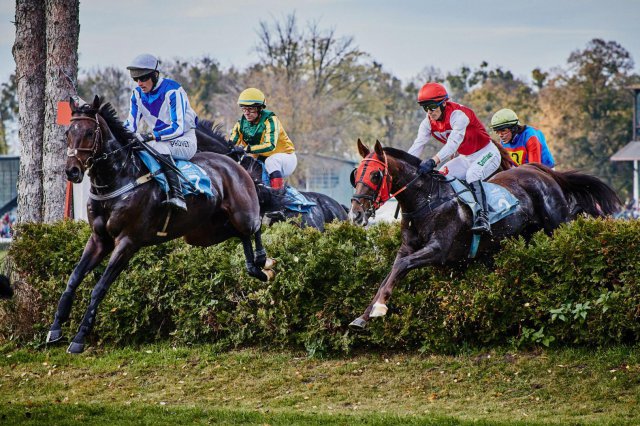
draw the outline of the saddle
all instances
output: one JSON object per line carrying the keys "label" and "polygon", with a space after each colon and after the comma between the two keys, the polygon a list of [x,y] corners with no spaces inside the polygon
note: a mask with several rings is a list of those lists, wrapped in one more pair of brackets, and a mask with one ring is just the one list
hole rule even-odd
{"label": "saddle", "polygon": [[[184,160],[175,160],[177,166],[183,175],[191,184],[182,185],[182,191],[185,196],[201,194],[209,196],[214,196],[213,190],[211,185],[211,181],[204,170],[194,163]],[[136,153],[149,170],[164,192],[168,192],[169,187],[165,176],[158,161],[146,151],[142,150]]]}

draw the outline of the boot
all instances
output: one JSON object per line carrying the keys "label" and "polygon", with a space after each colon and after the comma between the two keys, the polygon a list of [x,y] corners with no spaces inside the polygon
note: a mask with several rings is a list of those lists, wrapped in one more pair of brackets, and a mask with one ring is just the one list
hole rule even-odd
{"label": "boot", "polygon": [[483,186],[480,181],[468,184],[472,188],[474,196],[479,207],[474,223],[472,227],[472,231],[476,233],[483,233],[491,235],[491,227],[488,218],[488,209],[486,197]]}
{"label": "boot", "polygon": [[[162,204],[168,204],[175,208],[186,212],[187,208],[183,194],[180,179],[178,175],[175,171],[164,164],[165,163],[160,162],[161,167],[166,177],[169,188],[169,199],[163,201]],[[174,166],[176,165],[171,155],[162,155],[162,158]]]}
{"label": "boot", "polygon": [[284,180],[280,171],[276,171],[269,174],[270,181],[270,185],[276,194],[284,194]]}
{"label": "boot", "polygon": [[[282,199],[285,193],[284,182],[282,175],[280,171],[276,171],[269,174],[271,191],[272,199],[274,201],[271,205],[281,205],[283,201]],[[266,213],[265,215],[270,218],[274,221],[280,221],[285,219],[284,210],[279,209],[275,209]],[[276,197],[277,201],[276,203],[273,197]]]}

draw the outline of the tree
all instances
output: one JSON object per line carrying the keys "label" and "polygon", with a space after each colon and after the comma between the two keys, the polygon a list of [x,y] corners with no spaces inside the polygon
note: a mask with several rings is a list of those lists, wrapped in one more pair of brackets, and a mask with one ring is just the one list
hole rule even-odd
{"label": "tree", "polygon": [[16,73],[19,113],[20,165],[18,184],[18,197],[17,218],[18,222],[42,222],[43,189],[42,184],[42,144],[44,128],[44,99],[46,48],[44,31],[45,25],[45,12],[39,0],[17,0],[15,20],[16,26],[16,36],[13,48],[13,54],[16,64]]}
{"label": "tree", "polygon": [[46,41],[47,51],[45,97],[45,121],[43,145],[43,219],[46,223],[62,219],[64,215],[65,190],[67,181],[63,172],[66,159],[66,147],[65,128],[56,123],[57,105],[59,101],[65,101],[77,93],[76,87],[77,75],[79,23],[79,0],[46,0]]}
{"label": "tree", "polygon": [[540,105],[547,126],[543,128],[559,165],[564,168],[578,168],[598,174],[619,188],[625,186],[626,176],[622,176],[619,172],[621,166],[610,162],[609,157],[631,140],[631,94],[626,88],[632,78],[633,62],[628,52],[616,42],[592,39],[584,50],[572,52],[568,60],[568,70],[562,71],[550,78],[548,83],[540,92]]}

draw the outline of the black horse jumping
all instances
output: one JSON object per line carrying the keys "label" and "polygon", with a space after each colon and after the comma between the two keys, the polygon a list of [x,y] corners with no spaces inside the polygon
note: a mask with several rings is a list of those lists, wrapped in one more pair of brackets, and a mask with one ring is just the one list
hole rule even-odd
{"label": "black horse jumping", "polygon": [[316,204],[303,213],[285,208],[286,198],[279,194],[273,192],[269,187],[264,185],[262,180],[263,164],[251,156],[245,154],[240,158],[236,157],[230,150],[232,143],[226,139],[217,126],[207,120],[200,120],[196,130],[199,149],[204,149],[221,154],[228,155],[239,163],[250,175],[256,185],[262,215],[279,211],[279,216],[271,216],[271,223],[293,218],[300,217],[300,223],[302,227],[309,226],[324,232],[324,225],[334,220],[343,221],[348,219],[348,208],[327,195],[315,192],[301,192],[307,199]]}
{"label": "black horse jumping", "polygon": [[[401,224],[402,243],[390,272],[383,281],[372,301],[363,314],[350,324],[352,328],[363,329],[370,318],[386,315],[387,304],[395,284],[411,270],[428,265],[439,265],[463,261],[469,254],[473,235],[471,229],[473,219],[471,209],[458,198],[447,178],[437,172],[424,176],[416,174],[420,159],[400,150],[383,146],[377,141],[373,153],[358,140],[358,148],[363,159],[356,173],[356,185],[349,218],[356,224],[366,225],[371,214],[394,193],[403,213]],[[574,219],[582,213],[595,217],[610,215],[617,211],[621,204],[614,190],[596,177],[574,171],[557,172],[535,162],[495,174],[489,181],[505,188],[518,199],[519,204],[513,213],[492,225],[492,237],[482,237],[478,250],[484,254],[495,253],[500,247],[500,241],[511,236],[523,235],[526,239],[541,229],[550,234],[561,224]]]}
{"label": "black horse jumping", "polygon": [[[88,202],[88,218],[92,231],[81,258],[71,275],[60,299],[55,317],[47,337],[47,342],[52,343],[62,340],[62,324],[68,320],[75,291],[85,276],[110,254],[108,265],[92,292],[90,303],[79,328],[67,351],[71,353],[81,353],[84,349],[86,337],[93,327],[98,307],[110,286],[140,248],[165,242],[180,237],[190,244],[200,246],[209,246],[237,236],[242,242],[248,274],[265,282],[276,275],[271,269],[274,260],[268,258],[261,242],[261,220],[255,188],[248,174],[230,158],[209,152],[199,152],[190,160],[202,168],[210,179],[214,196],[196,195],[186,197],[188,212],[176,212],[161,204],[166,197],[160,186],[152,182],[146,168],[134,151],[140,148],[133,135],[127,131],[110,104],[102,105],[97,95],[92,104],[78,105],[71,99],[72,119],[66,134],[68,144],[66,174],[69,182],[80,183],[86,170],[91,180],[91,196]],[[255,255],[252,244],[252,236],[255,240]]]}

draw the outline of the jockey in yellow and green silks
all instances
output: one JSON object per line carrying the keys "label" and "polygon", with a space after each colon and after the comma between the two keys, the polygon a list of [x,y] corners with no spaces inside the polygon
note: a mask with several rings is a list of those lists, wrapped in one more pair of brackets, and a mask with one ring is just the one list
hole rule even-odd
{"label": "jockey in yellow and green silks", "polygon": [[284,178],[292,174],[297,166],[297,159],[294,146],[276,115],[271,111],[266,109],[266,100],[264,94],[256,88],[248,88],[240,94],[238,102],[243,114],[231,131],[231,141],[251,155],[264,160],[265,168],[269,176],[271,188],[279,190],[284,188]]}

